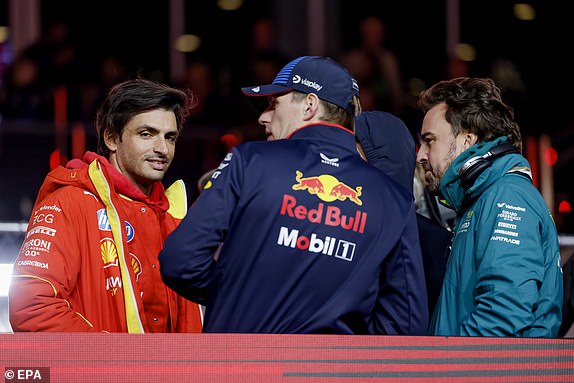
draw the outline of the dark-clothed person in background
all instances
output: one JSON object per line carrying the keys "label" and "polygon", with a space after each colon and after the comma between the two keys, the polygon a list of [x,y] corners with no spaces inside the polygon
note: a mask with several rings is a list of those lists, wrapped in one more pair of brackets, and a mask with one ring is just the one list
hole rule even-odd
{"label": "dark-clothed person in background", "polygon": [[[267,142],[247,142],[234,147],[225,158],[178,228],[169,236],[159,257],[164,282],[184,296],[206,306],[204,332],[270,333],[398,334],[422,335],[426,332],[428,321],[427,297],[412,194],[402,188],[388,176],[362,159],[357,151],[354,133],[355,118],[361,111],[358,86],[347,70],[330,58],[304,55],[288,63],[270,84],[241,88],[246,95],[265,104],[259,120],[268,137]],[[223,242],[217,261],[213,255]]]}
{"label": "dark-clothed person in background", "polygon": [[456,213],[453,242],[447,265],[444,283],[430,325],[430,334],[448,336],[493,336],[556,337],[560,328],[563,299],[563,280],[559,245],[556,227],[546,203],[532,182],[530,166],[526,158],[521,154],[522,138],[512,110],[502,99],[500,90],[491,79],[462,77],[437,83],[420,94],[419,104],[424,113],[421,134],[422,141],[417,156],[425,171],[425,182],[430,191],[438,193]]}
{"label": "dark-clothed person in background", "polygon": [[[390,113],[381,111],[364,111],[356,119],[355,131],[360,150],[367,161],[390,176],[409,192],[413,193],[413,181],[416,163],[416,149],[415,142],[411,133],[403,121],[398,117]],[[418,213],[417,214],[417,222],[419,233],[419,239],[423,258],[428,301],[429,312],[433,311],[443,282],[449,245],[452,235],[448,230],[437,222]]]}

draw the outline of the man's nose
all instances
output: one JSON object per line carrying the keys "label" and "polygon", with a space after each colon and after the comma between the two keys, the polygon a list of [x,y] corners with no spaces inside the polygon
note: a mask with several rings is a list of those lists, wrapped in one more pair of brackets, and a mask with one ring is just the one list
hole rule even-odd
{"label": "man's nose", "polygon": [[267,110],[263,112],[262,112],[258,119],[258,123],[261,125],[265,126],[265,124],[270,122],[270,113],[272,113],[268,110]]}
{"label": "man's nose", "polygon": [[162,137],[158,137],[158,138],[155,145],[154,150],[159,153],[166,154],[168,153],[168,144],[166,139]]}
{"label": "man's nose", "polygon": [[428,158],[427,157],[427,151],[422,147],[420,147],[417,153],[416,160],[418,162],[426,162]]}

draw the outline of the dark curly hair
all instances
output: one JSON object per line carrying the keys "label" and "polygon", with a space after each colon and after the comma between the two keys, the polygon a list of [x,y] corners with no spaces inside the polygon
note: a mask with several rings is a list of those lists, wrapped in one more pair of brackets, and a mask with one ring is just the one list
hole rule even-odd
{"label": "dark curly hair", "polygon": [[519,127],[515,121],[513,109],[502,101],[501,91],[491,78],[477,78],[461,77],[448,80],[440,81],[421,93],[418,100],[418,105],[425,113],[434,106],[444,102],[447,107],[445,114],[445,120],[451,124],[453,133],[456,136],[462,133],[471,133],[476,134],[479,142],[491,141],[502,136],[507,136],[510,142],[522,151],[522,139]]}

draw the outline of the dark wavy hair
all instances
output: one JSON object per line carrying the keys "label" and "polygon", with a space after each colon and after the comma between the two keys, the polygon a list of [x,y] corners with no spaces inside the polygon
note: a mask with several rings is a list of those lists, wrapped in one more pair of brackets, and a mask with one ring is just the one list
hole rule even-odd
{"label": "dark wavy hair", "polygon": [[104,134],[105,130],[111,130],[121,138],[124,128],[129,121],[136,115],[157,109],[162,109],[175,112],[178,132],[182,129],[184,123],[197,103],[195,95],[188,89],[177,89],[161,83],[141,78],[136,78],[119,83],[111,88],[98,111],[96,119],[96,128],[98,136],[97,153],[109,159],[110,152],[105,143]]}
{"label": "dark wavy hair", "polygon": [[445,103],[447,107],[445,114],[445,120],[451,124],[453,133],[456,136],[462,133],[472,133],[477,135],[479,142],[491,141],[502,136],[507,136],[510,142],[522,151],[522,139],[519,127],[515,121],[513,109],[503,102],[500,90],[491,78],[477,78],[461,77],[448,80],[440,81],[421,93],[418,100],[418,105],[425,113],[437,104]]}

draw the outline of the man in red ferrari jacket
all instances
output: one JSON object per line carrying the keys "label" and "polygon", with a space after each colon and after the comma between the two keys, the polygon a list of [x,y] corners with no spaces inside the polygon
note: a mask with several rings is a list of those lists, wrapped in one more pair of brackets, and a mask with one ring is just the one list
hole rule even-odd
{"label": "man in red ferrari jacket", "polygon": [[97,115],[98,153],[87,152],[82,160],[75,159],[49,173],[39,191],[24,241],[14,267],[9,296],[9,314],[13,331],[41,331],[122,332],[136,333],[153,332],[201,332],[202,319],[198,305],[186,300],[162,283],[159,267],[158,255],[168,234],[178,225],[187,211],[185,187],[180,179],[165,191],[161,182],[174,156],[176,139],[193,105],[193,96],[188,92],[143,79],[134,79],[119,84],[112,88]]}

